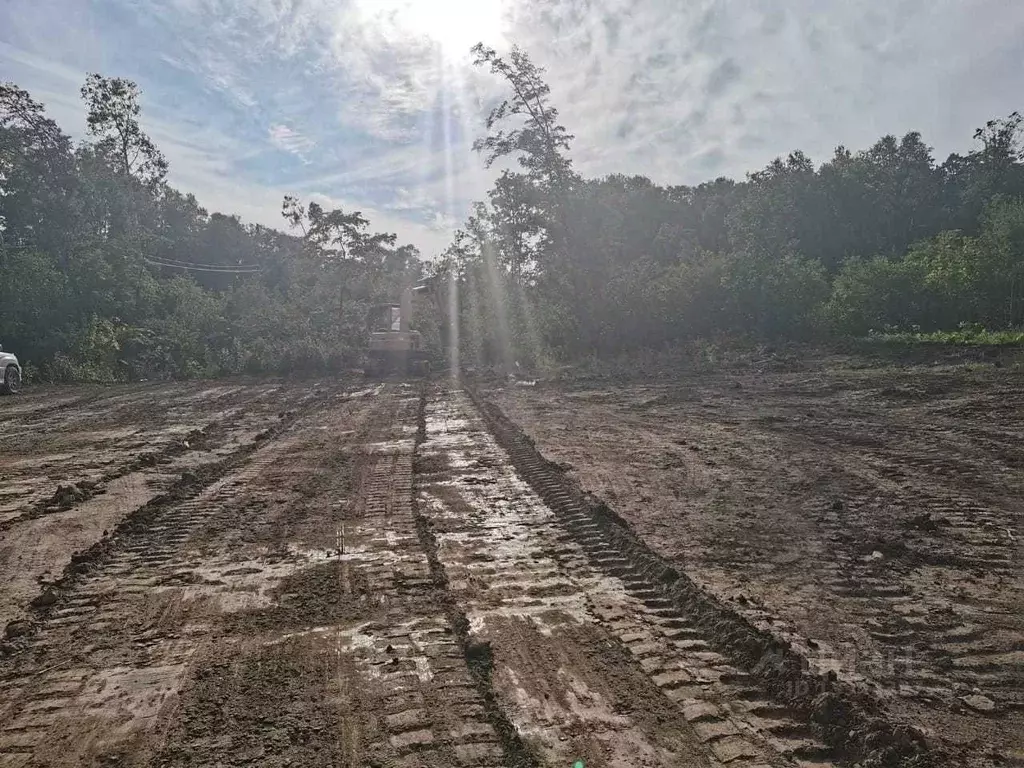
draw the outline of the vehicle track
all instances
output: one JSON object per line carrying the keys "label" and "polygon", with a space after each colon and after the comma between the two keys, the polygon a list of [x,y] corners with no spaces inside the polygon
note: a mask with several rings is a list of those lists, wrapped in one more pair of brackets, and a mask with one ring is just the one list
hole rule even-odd
{"label": "vehicle track", "polygon": [[[594,765],[672,765],[681,762],[710,765],[791,765],[798,759],[809,765],[828,765],[823,747],[782,708],[752,693],[751,678],[709,647],[700,628],[685,620],[595,528],[571,531],[516,474],[464,393],[449,391],[428,408],[423,460],[441,468],[421,490],[421,502],[438,542],[438,557],[455,598],[468,620],[475,643],[486,643],[493,654],[498,698],[508,717],[545,764],[568,764],[579,757]],[[548,501],[556,505],[569,497],[556,490]]]}
{"label": "vehicle track", "polygon": [[[1021,489],[1019,477],[1009,469],[1017,462],[1019,450],[1009,438],[1002,450],[987,450],[985,463],[959,455],[952,434],[959,440],[973,439],[978,429],[958,430],[951,423],[920,428],[937,433],[932,440],[922,440],[894,417],[887,439],[860,449],[859,475],[850,474],[845,481],[852,498],[839,505],[822,504],[814,513],[832,545],[822,565],[829,590],[847,601],[851,625],[867,632],[879,648],[874,654],[860,650],[861,669],[895,696],[941,702],[982,695],[994,703],[995,715],[1008,711],[1024,711],[1022,628],[1020,612],[1013,609],[1024,597],[1019,565],[1024,527],[1006,514],[1005,495]],[[877,488],[888,487],[886,502],[895,508],[909,510],[897,535],[867,528],[879,503]],[[806,437],[830,451],[842,451],[854,426],[835,426]],[[942,577],[972,586],[954,601],[934,590],[919,589],[935,576],[936,566],[943,568]],[[998,483],[1000,496],[987,497],[986,489]],[[899,582],[893,579],[892,570],[905,574]]]}
{"label": "vehicle track", "polygon": [[394,418],[398,428],[391,440],[371,442],[357,448],[363,455],[361,488],[344,514],[343,549],[352,556],[344,565],[343,592],[356,584],[365,585],[367,599],[383,602],[393,620],[362,628],[363,634],[374,639],[360,653],[358,668],[362,674],[362,710],[380,710],[387,742],[369,746],[366,756],[410,766],[504,766],[503,751],[464,659],[457,632],[443,609],[447,601],[432,580],[429,549],[420,534],[413,501],[413,461],[419,430],[420,394],[409,392],[403,395]]}
{"label": "vehicle track", "polygon": [[548,381],[535,387],[479,384],[575,482],[612,503],[647,545],[753,624],[786,641],[818,671],[834,670],[840,679],[865,688],[902,721],[915,725],[957,765],[996,768],[1024,760],[1021,699],[1024,676],[1024,584],[1020,567],[1024,533],[1019,501],[1023,487],[1020,371],[914,368],[839,369],[799,375],[741,371],[704,374],[683,373],[669,380],[632,385],[603,381],[582,386]]}
{"label": "vehicle track", "polygon": [[[0,463],[0,579],[8,585],[0,594],[0,638],[7,623],[27,620],[25,606],[45,587],[57,579],[71,556],[93,545],[127,517],[168,491],[174,493],[181,477],[206,477],[214,467],[253,448],[280,424],[322,398],[319,384],[284,386],[257,385],[246,389],[209,387],[147,390],[142,393],[149,398],[164,397],[172,403],[152,399],[133,406],[128,414],[117,413],[103,422],[116,430],[94,429],[84,424],[70,434],[55,434],[44,424],[38,426],[24,452],[6,453]],[[121,395],[109,395],[115,402],[138,401],[140,392],[121,388]]]}
{"label": "vehicle track", "polygon": [[67,510],[102,493],[112,482],[134,472],[146,471],[159,481],[159,471],[194,461],[215,460],[273,423],[274,403],[280,401],[284,409],[302,409],[305,399],[316,396],[313,390],[302,393],[282,392],[280,387],[217,387],[201,389],[198,393],[174,392],[165,386],[104,392],[59,406],[55,414],[28,414],[11,420],[4,428],[11,459],[20,452],[25,458],[13,460],[6,474],[12,482],[0,515],[0,532],[50,513]]}
{"label": "vehicle track", "polygon": [[38,621],[9,637],[0,660],[0,767],[96,765],[198,766],[229,764],[522,768],[583,762],[590,768],[697,766],[826,768],[850,760],[922,766],[941,760],[868,693],[811,669],[797,649],[743,618],[662,561],[608,508],[583,495],[496,407],[457,387],[385,385],[355,393],[325,388],[256,441],[180,479],[169,492],[132,513],[110,536],[74,558],[61,581],[38,599]]}
{"label": "vehicle track", "polygon": [[[942,758],[928,749],[920,735],[890,716],[875,698],[834,678],[808,669],[806,660],[788,643],[751,624],[669,566],[640,541],[608,507],[585,498],[560,469],[545,461],[526,436],[495,407],[475,398],[490,429],[535,493],[549,505],[567,541],[583,554],[593,571],[619,583],[626,597],[609,599],[610,614],[603,618],[672,700],[686,702],[683,707],[709,704],[708,721],[720,726],[724,735],[714,738],[746,739],[751,756],[744,759],[780,764],[823,763],[835,758],[924,763]],[[665,652],[666,625],[672,642],[675,630],[683,630],[681,642],[669,643],[670,653]],[[578,560],[571,559],[570,572],[582,574]],[[685,672],[682,682],[670,674],[679,668]],[[754,757],[755,744],[763,750]]]}
{"label": "vehicle track", "polygon": [[[81,727],[70,729],[78,737],[87,736],[109,741],[142,728],[158,714],[163,701],[175,692],[181,673],[200,642],[194,634],[189,641],[166,637],[158,629],[146,603],[163,586],[189,576],[178,556],[189,536],[209,518],[230,513],[233,498],[277,460],[294,436],[287,435],[297,419],[294,413],[267,430],[265,441],[245,445],[218,463],[182,476],[166,493],[130,513],[113,532],[84,552],[76,554],[60,579],[34,601],[41,616],[35,627],[8,627],[5,659],[0,669],[0,765],[58,764],[60,750],[70,749],[70,754],[88,754],[93,746],[88,739],[72,748],[64,738],[53,739],[54,732],[78,720]],[[285,433],[284,439],[269,439]]]}
{"label": "vehicle track", "polygon": [[421,544],[412,503],[413,463],[420,400],[414,391],[381,388],[338,399],[273,431],[254,452],[236,459],[187,498],[169,499],[131,517],[107,540],[74,562],[44,609],[37,630],[15,639],[15,653],[0,664],[0,766],[149,765],[189,766],[262,761],[354,766],[506,766],[504,753],[430,573],[429,559]]}

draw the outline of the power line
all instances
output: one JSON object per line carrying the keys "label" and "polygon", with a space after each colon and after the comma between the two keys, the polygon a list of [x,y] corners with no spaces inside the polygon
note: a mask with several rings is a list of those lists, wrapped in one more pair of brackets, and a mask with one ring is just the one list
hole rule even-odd
{"label": "power line", "polygon": [[170,257],[162,256],[149,257],[163,263],[185,267],[191,267],[217,269],[240,269],[244,270],[249,269],[261,269],[260,265],[254,264],[238,264],[234,265],[222,264],[210,264],[184,261]]}
{"label": "power line", "polygon": [[179,269],[187,271],[195,271],[216,273],[237,274],[256,274],[260,273],[261,269],[237,269],[217,267],[212,267],[167,263],[153,260],[145,259],[146,263],[156,266],[173,269]]}
{"label": "power line", "polygon": [[174,269],[180,269],[191,271],[231,274],[258,274],[263,270],[257,265],[241,265],[237,267],[233,267],[221,265],[212,265],[192,264],[181,262],[176,263],[172,262],[148,258],[144,258],[144,262],[151,265]]}

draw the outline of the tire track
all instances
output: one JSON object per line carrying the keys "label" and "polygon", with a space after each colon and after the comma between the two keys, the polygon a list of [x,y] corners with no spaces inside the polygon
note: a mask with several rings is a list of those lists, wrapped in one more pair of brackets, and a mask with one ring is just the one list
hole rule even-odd
{"label": "tire track", "polygon": [[[851,500],[809,511],[821,524],[830,555],[820,562],[828,589],[849,603],[850,626],[863,628],[878,646],[857,651],[861,669],[893,697],[917,698],[939,704],[957,700],[959,709],[996,717],[1007,711],[1024,711],[1024,694],[1019,683],[1024,670],[1021,616],[1013,607],[1024,595],[1018,566],[1024,533],[1005,507],[1005,499],[986,499],[986,486],[999,481],[1005,494],[1020,485],[1017,480],[984,478],[976,463],[961,461],[949,443],[923,439],[897,441],[907,427],[875,448],[858,452],[864,477],[851,475],[845,481]],[[893,508],[912,511],[880,531],[877,527],[878,487],[889,486],[884,501]],[[972,586],[954,600],[933,588],[938,574]],[[833,452],[848,450],[848,441],[819,434],[813,439]],[[936,478],[942,478],[942,491],[935,490]]]}
{"label": "tire track", "polygon": [[[626,590],[674,630],[683,629],[683,648],[693,639],[698,662],[705,652],[712,666],[724,667],[716,678],[702,671],[695,679],[724,686],[718,695],[691,698],[724,709],[738,733],[753,733],[761,737],[780,759],[794,761],[827,761],[830,753],[822,748],[826,744],[844,759],[872,760],[926,764],[943,758],[926,746],[921,735],[892,718],[877,699],[826,672],[816,673],[808,668],[807,661],[787,642],[751,624],[668,565],[643,544],[607,506],[585,498],[563,473],[543,459],[528,439],[495,406],[476,400],[481,412],[516,467],[536,493],[554,510],[559,523],[597,571],[620,579]],[[642,652],[663,660],[664,654],[656,649],[657,633],[646,627],[645,633],[626,639]],[[651,661],[651,671],[658,681],[669,682],[661,661]],[[686,697],[708,688],[686,682],[680,685]]]}
{"label": "tire track", "polygon": [[[500,744],[501,763],[494,762],[508,768],[534,768],[541,764],[535,752],[524,744],[515,726],[506,715],[495,693],[493,677],[494,663],[490,646],[473,640],[469,619],[458,603],[456,594],[452,591],[447,571],[440,557],[438,543],[429,514],[424,511],[423,505],[429,498],[429,491],[425,493],[418,488],[414,503],[418,536],[429,561],[431,575],[446,613],[449,624],[455,632],[461,654],[470,672],[490,730]],[[417,440],[418,449],[416,478],[418,486],[428,482],[435,466],[430,459],[437,456],[424,456],[423,444],[428,438],[427,414],[428,390],[425,385],[420,394]],[[497,748],[492,758],[496,760],[500,753]]]}
{"label": "tire track", "polygon": [[[311,764],[497,768],[509,765],[435,585],[418,533],[412,495],[418,399],[404,389],[366,392],[355,431],[346,405],[319,402],[227,465],[209,469],[202,482],[133,515],[113,535],[71,565],[33,631],[15,639],[16,653],[0,666],[0,766],[142,765],[191,766],[289,760],[294,764]],[[298,510],[299,496],[311,492],[300,545],[282,537],[284,529],[272,517]],[[328,472],[307,489],[302,471],[343,464],[352,468],[353,486]],[[318,544],[309,541],[310,531],[323,531]]]}
{"label": "tire track", "polygon": [[467,643],[493,654],[494,683],[501,707],[518,732],[546,765],[585,759],[587,765],[654,766],[680,764],[746,766],[784,765],[829,766],[828,750],[792,711],[770,700],[753,677],[712,648],[702,627],[688,620],[588,520],[556,516],[551,509],[571,497],[553,488],[547,505],[517,475],[464,394],[449,391],[429,407],[423,457],[438,468],[425,479],[419,500],[437,541],[439,566],[468,625]]}
{"label": "tire track", "polygon": [[[396,419],[398,437],[360,446],[365,462],[361,485],[344,517],[343,548],[347,557],[342,592],[358,580],[366,584],[367,596],[392,607],[394,619],[360,627],[356,667],[361,677],[359,711],[380,713],[379,726],[387,740],[370,746],[367,757],[410,766],[477,766],[491,768],[507,765],[501,744],[459,646],[457,629],[443,610],[446,599],[431,577],[430,554],[421,537],[413,499],[413,463],[417,442],[421,397],[401,394]],[[411,591],[422,600],[409,601]],[[358,562],[358,574],[349,566]]]}
{"label": "tire track", "polygon": [[[260,411],[277,392],[277,388],[265,389],[245,398],[244,404],[210,413],[193,411],[197,397],[185,397],[183,402],[177,400],[169,407],[158,407],[156,396],[169,393],[155,388],[150,390],[108,393],[96,399],[101,403],[134,402],[134,411],[147,405],[162,411],[163,426],[156,427],[145,417],[137,419],[127,431],[131,437],[145,437],[151,448],[135,451],[124,448],[125,437],[121,437],[119,442],[102,439],[84,444],[79,440],[69,458],[57,465],[67,485],[59,484],[53,492],[37,488],[28,492],[31,499],[0,520],[0,533],[23,523],[56,512],[70,510],[103,493],[111,483],[134,472],[146,472],[159,482],[168,465],[179,465],[191,456],[228,454],[232,443],[248,432],[251,438],[264,429],[269,415]],[[237,399],[241,389],[236,387],[207,399],[205,406],[215,409],[223,399]],[[116,444],[115,456],[130,455],[128,459],[98,463],[106,454],[105,448],[112,442]],[[30,432],[46,445],[51,433],[44,424],[35,426]],[[302,409],[307,401],[317,396],[314,392],[308,392],[296,400],[286,402],[287,407]],[[200,424],[189,430],[177,426],[188,417],[201,419]],[[109,413],[95,412],[95,416],[123,423]],[[72,410],[76,421],[88,421],[82,413]],[[67,430],[70,423],[61,423],[60,429]],[[71,406],[80,408],[82,403],[75,401]],[[24,493],[12,494],[15,499]]]}
{"label": "tire track", "polygon": [[[55,760],[53,734],[75,723],[71,731],[105,742],[116,743],[151,723],[165,700],[177,691],[185,668],[200,642],[195,632],[188,642],[165,636],[154,616],[146,616],[147,599],[162,587],[188,575],[176,555],[193,532],[212,517],[226,512],[244,489],[279,458],[299,436],[287,433],[296,421],[294,417],[269,429],[266,441],[244,447],[221,462],[180,478],[167,493],[132,512],[109,536],[73,558],[63,577],[35,601],[41,616],[35,627],[18,626],[6,646],[11,657],[4,662],[0,679],[0,754],[9,765],[48,764]],[[56,742],[73,753],[95,749],[89,742],[72,747],[59,737]]]}

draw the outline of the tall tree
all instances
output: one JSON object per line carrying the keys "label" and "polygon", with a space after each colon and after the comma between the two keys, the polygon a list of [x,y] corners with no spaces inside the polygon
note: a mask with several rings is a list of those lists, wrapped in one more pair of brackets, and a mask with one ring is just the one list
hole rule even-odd
{"label": "tall tree", "polygon": [[96,148],[114,167],[127,176],[133,176],[148,186],[164,182],[168,167],[166,159],[141,127],[138,120],[141,110],[139,102],[141,91],[136,83],[122,78],[107,78],[95,73],[90,73],[80,92],[87,105],[87,122],[90,135],[97,137]]}
{"label": "tall tree", "polygon": [[537,263],[544,239],[544,220],[535,187],[526,176],[506,171],[497,179],[489,194],[491,209],[488,216],[496,233],[497,250],[500,263],[508,270],[514,281],[521,283],[526,272]]}
{"label": "tall tree", "polygon": [[383,254],[386,248],[393,246],[396,240],[396,235],[387,233],[372,233],[368,231],[369,222],[359,211],[347,213],[340,209],[326,210],[316,202],[311,202],[307,208],[308,227],[306,236],[309,242],[315,245],[324,262],[363,261],[371,260]]}
{"label": "tall tree", "polygon": [[[369,222],[359,211],[348,213],[340,209],[327,210],[314,201],[303,207],[294,196],[286,196],[282,206],[282,215],[293,228],[299,228],[303,232],[304,252],[317,271],[319,285],[315,288],[332,290],[337,298],[339,322],[348,322],[353,331],[358,324],[348,313],[350,299],[367,309],[374,300],[397,296],[403,282],[410,280],[409,272],[418,269],[418,252],[406,246],[395,250],[396,234],[369,232]],[[387,267],[395,269],[394,273],[386,274]]]}
{"label": "tall tree", "polygon": [[[533,180],[556,186],[565,186],[571,179],[571,162],[567,155],[573,137],[558,121],[558,110],[549,102],[550,88],[543,78],[544,70],[536,66],[520,48],[513,47],[507,59],[498,55],[495,50],[478,43],[472,50],[475,66],[489,66],[491,72],[503,78],[512,89],[512,95],[501,102],[490,111],[486,123],[488,135],[474,142],[474,149],[484,154],[488,167],[499,159],[513,154],[518,155],[518,161]],[[500,126],[509,122],[515,123],[515,127],[507,129]]]}
{"label": "tall tree", "polygon": [[66,171],[71,148],[69,137],[62,132],[55,121],[45,116],[42,104],[32,99],[29,93],[10,82],[2,82],[0,86],[0,159],[6,166],[13,161],[12,153],[30,151],[41,154],[50,164],[50,172]]}
{"label": "tall tree", "polygon": [[68,243],[72,240],[76,222],[73,200],[76,191],[75,164],[70,138],[62,132],[55,122],[46,116],[42,104],[32,99],[29,93],[11,83],[0,83],[0,244],[40,248],[64,262]]}
{"label": "tall tree", "polygon": [[1024,196],[1024,116],[1015,111],[1006,118],[991,120],[974,132],[974,139],[982,145],[966,155],[951,154],[942,168],[946,178],[948,215],[955,227],[972,233],[979,231],[984,208],[995,195]]}

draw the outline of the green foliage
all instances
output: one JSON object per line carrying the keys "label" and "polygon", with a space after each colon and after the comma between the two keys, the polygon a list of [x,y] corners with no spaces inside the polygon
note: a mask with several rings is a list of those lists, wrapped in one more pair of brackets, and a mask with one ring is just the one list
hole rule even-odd
{"label": "green foliage", "polygon": [[532,180],[558,187],[565,186],[571,175],[571,163],[566,154],[573,138],[557,120],[558,112],[549,102],[550,89],[543,77],[544,70],[536,66],[522,50],[514,45],[507,60],[481,43],[472,48],[476,66],[488,66],[491,72],[505,80],[513,93],[490,111],[486,123],[489,134],[474,143],[474,149],[484,153],[488,167],[502,157],[514,154]]}
{"label": "green foliage", "polygon": [[847,263],[833,283],[831,296],[825,309],[825,314],[835,331],[845,334],[862,334],[889,326],[902,327],[911,325],[921,318],[927,305],[927,298],[923,291],[924,272],[919,265],[908,261],[893,261],[881,256],[866,260],[853,260]]}
{"label": "green foliage", "polygon": [[80,90],[87,107],[87,122],[89,133],[96,138],[95,151],[104,157],[122,174],[135,177],[147,184],[157,184],[165,178],[168,166],[167,162],[148,136],[142,129],[137,119],[141,111],[139,103],[141,91],[134,82],[120,78],[107,78],[91,72]]}
{"label": "green foliage", "polygon": [[303,232],[301,238],[242,222],[236,217],[205,211],[192,196],[179,193],[165,184],[166,161],[140,126],[139,88],[129,81],[90,75],[82,89],[92,141],[76,148],[28,94],[12,84],[0,84],[0,339],[20,358],[33,379],[47,381],[106,381],[200,377],[239,373],[318,374],[356,364],[367,337],[366,317],[374,303],[395,301],[401,288],[420,274],[419,254],[409,246],[395,247],[395,235],[371,232],[364,216],[286,199],[285,219]]}
{"label": "green foliage", "polygon": [[1024,200],[996,197],[982,216],[981,233],[976,237],[966,236],[959,232],[947,231],[912,246],[903,258],[889,259],[879,257],[869,260],[848,262],[835,280],[825,312],[837,333],[860,334],[891,329],[930,332],[956,328],[965,323],[998,329],[1024,326]]}
{"label": "green foliage", "polygon": [[[0,248],[0,307],[4,307],[0,319],[3,329],[3,339],[11,349],[22,348],[30,342],[41,345],[52,353],[54,344],[53,329],[59,326],[62,315],[60,309],[67,292],[67,279],[47,255],[39,251],[22,248],[10,249]],[[41,328],[49,332],[40,333]]]}
{"label": "green foliage", "polygon": [[[505,170],[446,250],[426,268],[437,290],[419,300],[421,327],[432,344],[457,347],[465,364],[511,368],[569,361],[684,358],[708,362],[737,338],[753,342],[870,335],[920,341],[1018,340],[1024,317],[1024,121],[1017,112],[976,131],[977,148],[937,165],[919,133],[884,137],[859,153],[840,147],[821,167],[797,150],[738,181],[721,178],[694,186],[662,186],[638,175],[585,179],[574,172],[568,152],[573,138],[560,123],[541,70],[518,48],[505,57],[478,45],[475,60],[500,78],[509,92],[488,114],[487,133],[474,144],[488,165],[515,159],[518,168]],[[398,246],[393,234],[375,232],[364,216],[286,197],[281,212],[293,234],[245,224],[234,216],[211,212],[165,183],[167,162],[143,129],[139,87],[130,81],[90,74],[83,88],[90,140],[76,147],[29,94],[10,83],[0,83],[0,342],[20,355],[34,378],[53,381],[173,378],[243,373],[318,374],[358,364],[374,305],[395,301],[403,288],[424,278],[425,266],[412,246]]]}
{"label": "green foliage", "polygon": [[791,254],[776,258],[755,257],[740,253],[732,255],[728,260],[723,278],[724,300],[724,330],[768,338],[801,338],[810,332],[815,310],[828,295],[828,285],[824,268],[818,261]]}
{"label": "green foliage", "polygon": [[870,334],[869,339],[885,342],[922,343],[968,346],[1024,346],[1024,330],[987,330],[982,326],[974,324],[965,324],[956,330],[924,332],[915,332],[907,331]]}
{"label": "green foliage", "polygon": [[487,135],[475,144],[488,164],[507,156],[516,157],[524,173],[504,172],[484,203],[479,203],[448,253],[460,293],[459,335],[465,358],[474,364],[510,364],[552,355],[565,360],[617,359],[644,350],[678,349],[724,337],[758,340],[806,340],[902,329],[927,334],[974,322],[995,329],[1024,326],[1024,120],[1017,112],[976,131],[979,148],[938,165],[919,133],[883,137],[866,150],[855,152],[839,146],[830,161],[818,167],[799,149],[777,159],[739,183],[723,178],[694,187],[660,187],[644,177],[581,178],[569,172],[569,134],[557,123],[541,73],[518,48],[506,61],[484,46],[476,46],[477,64],[487,65],[507,86],[510,94],[488,116]]}

